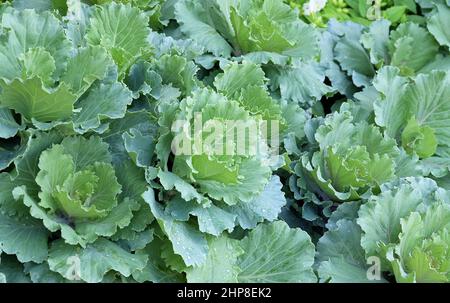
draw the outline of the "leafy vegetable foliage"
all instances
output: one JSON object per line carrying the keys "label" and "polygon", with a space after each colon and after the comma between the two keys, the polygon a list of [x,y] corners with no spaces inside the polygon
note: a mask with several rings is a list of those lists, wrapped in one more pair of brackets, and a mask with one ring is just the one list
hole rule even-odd
{"label": "leafy vegetable foliage", "polygon": [[168,0],[105,0],[73,1],[45,0],[33,1],[13,0],[0,3],[0,282],[85,282],[89,283],[132,282],[273,282],[450,282],[450,68],[450,1],[406,0],[378,1],[310,0]]}

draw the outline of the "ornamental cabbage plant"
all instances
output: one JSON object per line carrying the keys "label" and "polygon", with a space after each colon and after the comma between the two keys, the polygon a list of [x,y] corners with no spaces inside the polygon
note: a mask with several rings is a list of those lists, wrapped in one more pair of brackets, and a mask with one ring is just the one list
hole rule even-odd
{"label": "ornamental cabbage plant", "polygon": [[228,56],[232,54],[237,56],[254,52],[264,52],[287,56],[304,57],[310,56],[314,46],[315,31],[297,17],[297,12],[279,0],[262,1],[258,0],[246,0],[223,3],[219,1],[193,1],[188,0],[177,3],[174,10],[180,23],[182,32],[200,43],[215,55]]}
{"label": "ornamental cabbage plant", "polygon": [[[369,198],[367,204],[343,204],[332,217],[328,226],[329,230],[318,242],[319,275],[324,281],[328,279],[335,282],[370,282],[367,273],[368,266],[366,260],[371,257],[380,260],[380,270],[385,272],[385,277],[392,276],[394,280],[401,283],[410,282],[448,282],[449,275],[448,260],[448,234],[449,195],[448,191],[438,187],[434,181],[426,178],[406,178],[383,185],[383,193]],[[345,243],[338,240],[345,238],[350,240]],[[380,277],[379,282],[387,282],[384,278]],[[352,253],[344,256],[344,250]]]}
{"label": "ornamental cabbage plant", "polygon": [[66,0],[9,0],[0,2],[0,283],[253,283],[409,283],[450,282],[450,262],[450,0],[349,1],[345,0]]}
{"label": "ornamental cabbage plant", "polygon": [[[395,176],[395,159],[398,153],[395,141],[388,137],[384,137],[379,129],[364,122],[354,123],[350,112],[343,111],[326,118],[323,125],[318,128],[315,137],[319,145],[320,151],[314,153],[310,159],[308,155],[303,156],[296,169],[304,182],[310,183],[311,188],[317,188],[316,193],[328,196],[331,200],[340,201],[358,200],[365,194],[373,190],[377,191],[377,187]],[[343,138],[339,137],[344,134]]]}

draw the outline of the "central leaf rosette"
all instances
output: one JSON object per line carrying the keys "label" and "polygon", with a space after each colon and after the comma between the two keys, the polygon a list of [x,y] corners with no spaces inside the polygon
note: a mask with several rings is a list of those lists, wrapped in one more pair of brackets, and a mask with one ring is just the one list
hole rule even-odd
{"label": "central leaf rosette", "polygon": [[362,231],[361,244],[365,251],[367,256],[381,256],[383,269],[392,272],[397,282],[417,283],[425,283],[448,282],[450,278],[450,256],[449,252],[450,242],[449,232],[450,224],[450,216],[449,191],[439,187],[433,180],[425,178],[405,178],[382,185],[382,194],[372,197],[360,208],[358,222]]}
{"label": "central leaf rosette", "polygon": [[71,153],[72,145],[84,143],[76,138],[69,138],[64,140],[61,144],[57,144],[48,149],[41,154],[39,160],[39,172],[36,178],[36,183],[40,186],[41,192],[39,193],[40,201],[39,205],[47,209],[51,212],[67,218],[72,221],[88,219],[89,220],[106,217],[117,204],[117,195],[121,192],[121,187],[117,181],[113,167],[110,163],[93,161],[87,158],[89,155],[84,156]]}
{"label": "central leaf rosette", "polygon": [[324,195],[331,200],[340,202],[345,201],[357,200],[365,194],[377,189],[380,185],[394,177],[396,165],[395,161],[399,153],[395,140],[383,135],[378,128],[363,122],[354,122],[351,113],[345,111],[340,113],[335,113],[327,117],[323,125],[319,127],[315,136],[320,149],[310,156],[305,154],[296,168],[296,172],[300,176],[300,180],[304,180],[317,194]]}
{"label": "central leaf rosette", "polygon": [[315,55],[317,44],[317,33],[312,26],[308,25],[299,19],[298,11],[292,9],[281,0],[244,0],[232,1],[202,0],[198,1],[190,0],[181,0],[175,6],[175,15],[180,25],[181,31],[215,55],[227,57],[232,53],[237,55],[261,52],[276,54],[278,58],[285,56],[310,58]]}
{"label": "central leaf rosette", "polygon": [[399,236],[399,244],[396,245],[392,244],[388,247],[387,259],[391,262],[396,279],[400,282],[422,282],[426,283],[447,282],[450,280],[450,234],[449,236],[450,208],[448,203],[439,203],[439,202],[429,208],[426,213],[412,212],[408,218],[401,220],[402,232]]}
{"label": "central leaf rosette", "polygon": [[263,121],[253,116],[236,101],[228,99],[224,96],[209,89],[202,89],[197,91],[190,97],[182,101],[172,128],[174,139],[172,143],[172,151],[175,155],[172,170],[178,176],[199,187],[199,191],[216,200],[221,200],[230,205],[251,200],[255,193],[261,192],[272,174],[269,164],[269,150],[263,128]]}
{"label": "central leaf rosette", "polygon": [[[143,198],[150,206],[159,226],[172,245],[165,245],[163,249],[163,257],[172,269],[181,272],[185,268],[199,267],[214,255],[216,249],[210,240],[233,231],[237,227],[243,230],[251,230],[262,222],[276,220],[286,202],[280,178],[271,172],[284,165],[284,157],[279,154],[279,141],[285,132],[294,133],[287,125],[286,121],[298,116],[300,121],[305,121],[304,113],[286,105],[270,95],[263,69],[254,63],[245,61],[241,63],[231,63],[224,67],[224,72],[216,75],[209,87],[198,86],[186,92],[186,96],[181,100],[160,100],[157,105],[157,109],[160,114],[158,121],[159,127],[157,143],[155,149],[158,161],[156,165],[146,167],[146,178],[153,188],[144,193]],[[191,276],[187,279],[193,281],[200,278]],[[236,274],[230,270],[229,277]],[[200,274],[201,270],[192,275]]]}

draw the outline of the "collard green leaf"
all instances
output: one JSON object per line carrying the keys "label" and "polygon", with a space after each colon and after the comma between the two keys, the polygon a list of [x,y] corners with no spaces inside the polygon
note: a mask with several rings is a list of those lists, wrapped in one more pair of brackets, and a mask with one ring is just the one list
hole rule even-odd
{"label": "collard green leaf", "polygon": [[76,130],[81,133],[84,133],[92,129],[98,128],[105,119],[115,119],[122,118],[125,114],[127,107],[132,101],[132,96],[130,91],[121,83],[100,83],[92,88],[85,97],[79,100],[76,105],[77,112],[74,113],[73,120]]}
{"label": "collard green leaf", "polygon": [[62,84],[55,89],[49,89],[44,87],[42,81],[38,78],[23,80],[15,79],[11,82],[0,79],[0,87],[2,91],[0,95],[0,105],[14,110],[22,115],[29,120],[34,119],[42,122],[46,122],[68,118],[72,113],[74,104],[76,100],[76,96],[72,94],[66,84]]}
{"label": "collard green leaf", "polygon": [[[400,68],[403,74],[409,75],[420,69],[437,55],[439,45],[436,42],[431,34],[423,28],[414,23],[402,23],[396,30],[391,32],[390,37],[390,41],[388,47],[392,57],[392,61],[391,64]],[[418,47],[421,51],[415,51]]]}
{"label": "collard green leaf", "polygon": [[20,126],[15,120],[10,110],[5,108],[0,108],[0,138],[6,139],[15,136],[18,131],[21,127]]}
{"label": "collard green leaf", "polygon": [[13,217],[4,214],[0,214],[0,250],[8,254],[12,254],[16,255],[19,261],[23,263],[32,261],[37,263],[41,263],[47,258],[48,250],[47,243],[48,231],[35,219],[28,217],[21,218]]}
{"label": "collard green leaf", "polygon": [[4,254],[0,254],[0,283],[30,283],[30,278],[24,273],[24,269],[23,264],[18,261],[15,257],[6,255]]}
{"label": "collard green leaf", "polygon": [[48,262],[50,269],[59,273],[69,280],[81,280],[91,283],[97,283],[101,281],[105,274],[111,271],[115,271],[126,277],[130,276],[133,271],[138,270],[142,270],[145,266],[147,261],[145,256],[132,254],[128,252],[112,242],[102,238],[83,249],[75,246],[70,246],[61,241],[55,241],[50,249]]}
{"label": "collard green leaf", "polygon": [[8,30],[7,39],[0,43],[0,49],[2,49],[0,57],[0,62],[3,67],[0,73],[0,78],[11,80],[22,77],[22,69],[19,60],[21,55],[34,48],[41,48],[50,54],[56,64],[55,77],[56,80],[65,68],[68,57],[70,53],[70,43],[66,37],[60,21],[53,15],[49,12],[37,13],[36,11],[27,9],[21,11],[12,9],[8,9],[3,13],[1,24],[2,29]]}
{"label": "collard green leaf", "polygon": [[378,20],[372,23],[370,27],[368,32],[364,33],[361,38],[361,42],[362,42],[365,48],[370,50],[370,57],[371,63],[377,65],[389,62],[388,46],[389,36],[389,32],[390,22],[387,20],[381,19],[383,20]]}
{"label": "collard green leaf", "polygon": [[[422,157],[426,158],[435,154],[440,152],[432,146],[448,146],[449,139],[448,130],[445,120],[446,114],[449,110],[446,101],[449,95],[448,85],[449,79],[448,73],[439,71],[434,71],[428,74],[421,74],[415,77],[412,82],[408,82],[407,78],[399,76],[399,70],[391,67],[386,67],[378,76],[375,82],[375,87],[386,96],[375,103],[375,120],[377,124],[385,127],[387,132],[391,137],[400,139],[400,131],[403,131],[403,144],[407,151],[417,153]],[[411,131],[413,122],[417,124],[418,132],[415,136]]]}
{"label": "collard green leaf", "polygon": [[274,283],[287,282],[316,282],[316,277],[312,270],[312,265],[314,261],[314,247],[307,232],[297,229],[290,229],[288,225],[280,220],[269,224],[261,224],[248,234],[249,235],[241,241],[241,245],[245,253],[239,257],[238,264],[242,271],[238,276],[238,282],[270,282]]}
{"label": "collard green leaf", "polygon": [[[210,8],[197,1],[181,1],[175,5],[175,13],[183,28],[183,31],[188,34],[199,43],[211,51],[216,55],[221,55],[225,56],[230,55],[232,49],[226,40],[214,27],[214,20],[208,20],[207,11],[217,9],[216,3],[212,4]],[[221,19],[220,19],[215,22],[219,22],[221,21],[226,24],[226,21],[224,17],[219,15]],[[229,31],[229,25],[225,29]],[[230,35],[226,31],[225,35]]]}
{"label": "collard green leaf", "polygon": [[358,75],[362,75],[363,79],[372,77],[375,75],[375,71],[370,61],[369,56],[366,51],[361,45],[358,41],[352,40],[348,38],[344,38],[337,43],[335,48],[336,54],[336,58],[340,63],[343,69],[347,71],[348,74],[354,76]]}
{"label": "collard green leaf", "polygon": [[38,264],[30,262],[25,264],[25,272],[29,275],[29,279],[34,283],[63,283],[68,282],[58,273],[50,270],[48,263],[45,262],[41,264]]}
{"label": "collard green leaf", "polygon": [[238,240],[231,239],[224,236],[222,237],[214,238],[210,238],[208,242],[209,246],[209,251],[207,259],[201,266],[195,266],[187,269],[186,273],[188,282],[193,283],[212,283],[216,282],[225,283],[236,283],[238,282],[237,278],[241,270],[236,264],[239,256],[244,253],[244,252],[240,246]]}
{"label": "collard green leaf", "polygon": [[140,282],[149,281],[156,283],[185,282],[185,279],[182,274],[172,270],[167,266],[164,260],[161,256],[161,248],[163,244],[166,239],[161,239],[157,237],[144,249],[138,252],[138,254],[141,254],[147,257],[148,259],[147,265],[141,270],[137,270],[133,272],[133,277],[136,281]]}
{"label": "collard green leaf", "polygon": [[188,221],[190,215],[197,217],[200,232],[203,232],[218,236],[225,230],[232,231],[235,225],[236,215],[220,208],[214,205],[205,206],[197,204],[193,202],[188,202],[180,198],[173,198],[168,204],[165,210],[167,212],[176,218],[181,221]]}
{"label": "collard green leaf", "polygon": [[35,180],[39,170],[38,164],[40,155],[43,151],[52,146],[52,144],[56,144],[61,142],[64,136],[63,134],[56,131],[50,132],[30,132],[23,155],[15,161],[16,171],[17,169],[17,175],[14,180],[18,186],[21,185],[25,185],[27,193],[33,197],[37,197],[40,190],[39,186],[36,184]]}
{"label": "collard green leaf", "polygon": [[282,99],[291,100],[301,103],[305,103],[314,104],[311,100],[318,101],[325,95],[334,92],[331,88],[323,83],[325,78],[324,74],[315,63],[309,62],[311,63],[298,63],[294,68],[286,67],[275,70],[270,74],[272,89],[279,87]]}
{"label": "collard green leaf", "polygon": [[177,88],[185,95],[189,95],[192,90],[199,84],[196,78],[196,74],[198,70],[195,64],[191,61],[186,60],[186,58],[176,55],[164,55],[157,60],[156,70],[163,80],[163,83],[172,85]]}
{"label": "collard green leaf", "polygon": [[153,214],[160,224],[161,228],[170,240],[173,246],[173,251],[182,257],[184,262],[188,266],[202,264],[206,260],[208,248],[206,239],[203,235],[186,222],[176,221],[173,217],[166,213],[160,204],[155,199],[153,190],[149,188],[143,195],[144,200],[150,205]]}
{"label": "collard green leaf", "polygon": [[0,170],[6,169],[11,166],[12,163],[18,158],[19,158],[23,151],[23,146],[19,145],[12,137],[12,139],[3,141],[1,144],[0,149]]}
{"label": "collard green leaf", "polygon": [[334,229],[327,232],[324,235],[319,241],[317,245],[317,260],[320,264],[318,270],[320,279],[324,282],[327,281],[338,283],[355,282],[366,283],[379,281],[368,279],[369,268],[364,251],[360,244],[361,240],[361,228],[353,221],[344,219],[338,221]]}
{"label": "collard green leaf", "polygon": [[100,45],[107,49],[119,68],[120,73],[125,73],[134,62],[140,57],[148,53],[150,48],[147,38],[150,32],[149,28],[147,27],[148,19],[139,9],[129,5],[117,4],[113,2],[94,9],[87,32],[86,40],[92,45]]}
{"label": "collard green leaf", "polygon": [[68,64],[66,73],[62,77],[62,81],[71,87],[72,91],[80,95],[87,89],[88,89],[93,82],[98,79],[103,79],[106,75],[107,69],[113,64],[105,49],[99,46],[88,47],[79,49],[76,55],[70,58]]}
{"label": "collard green leaf", "polygon": [[250,229],[256,227],[258,223],[262,222],[264,220],[272,221],[276,219],[280,213],[282,207],[286,204],[286,200],[282,191],[281,190],[282,185],[279,178],[277,176],[273,176],[261,194],[250,201],[245,203],[241,203],[225,208],[226,210],[235,215],[237,223],[244,229]]}
{"label": "collard green leaf", "polygon": [[436,4],[436,11],[431,16],[428,22],[427,27],[430,32],[441,45],[445,45],[450,48],[450,35],[447,29],[450,25],[450,9],[448,6],[440,4]]}

